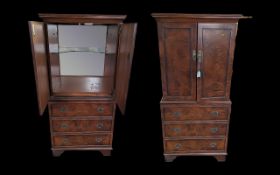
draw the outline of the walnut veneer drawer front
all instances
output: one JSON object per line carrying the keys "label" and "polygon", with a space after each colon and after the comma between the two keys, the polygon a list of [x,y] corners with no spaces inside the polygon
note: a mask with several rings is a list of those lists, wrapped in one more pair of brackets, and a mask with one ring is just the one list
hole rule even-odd
{"label": "walnut veneer drawer front", "polygon": [[57,117],[77,116],[109,116],[113,114],[113,106],[112,104],[104,103],[99,103],[101,104],[95,103],[51,103],[50,106],[50,111],[52,116]]}
{"label": "walnut veneer drawer front", "polygon": [[224,151],[225,149],[225,140],[223,139],[188,139],[184,140],[165,140],[165,145],[166,151],[164,152],[168,153],[181,152],[189,153],[194,152],[192,153],[203,152],[211,152]]}
{"label": "walnut veneer drawer front", "polygon": [[163,110],[164,120],[168,121],[172,121],[193,120],[227,120],[228,118],[228,109],[230,108],[224,107],[164,107]]}
{"label": "walnut veneer drawer front", "polygon": [[52,128],[53,132],[84,132],[103,131],[111,131],[112,127],[112,120],[90,120],[86,119],[82,120],[68,120],[52,119]]}
{"label": "walnut veneer drawer front", "polygon": [[166,124],[164,125],[164,129],[165,137],[169,137],[188,136],[226,136],[227,128],[227,124],[225,123],[199,123],[201,124],[195,123],[190,123],[186,124]]}
{"label": "walnut veneer drawer front", "polygon": [[80,146],[99,145],[111,145],[111,135],[107,134],[96,134],[92,135],[65,135],[53,136],[53,142],[54,146]]}

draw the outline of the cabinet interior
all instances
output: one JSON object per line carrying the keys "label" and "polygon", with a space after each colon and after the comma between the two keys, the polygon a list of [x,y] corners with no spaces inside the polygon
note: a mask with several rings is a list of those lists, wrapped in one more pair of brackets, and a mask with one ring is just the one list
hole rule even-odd
{"label": "cabinet interior", "polygon": [[118,35],[118,25],[103,25],[81,24],[47,24],[48,33],[50,74],[51,78],[51,91],[53,95],[60,96],[112,96],[114,87],[114,82],[115,72]]}

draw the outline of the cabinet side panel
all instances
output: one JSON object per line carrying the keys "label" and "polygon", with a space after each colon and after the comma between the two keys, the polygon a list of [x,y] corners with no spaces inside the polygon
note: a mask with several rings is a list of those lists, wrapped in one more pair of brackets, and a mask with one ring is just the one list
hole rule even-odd
{"label": "cabinet side panel", "polygon": [[29,28],[30,34],[31,44],[33,59],[33,63],[35,76],[36,84],[37,96],[39,108],[40,115],[42,115],[47,105],[49,98],[50,95],[49,90],[49,86],[48,67],[47,58],[46,43],[45,36],[44,23],[40,22],[29,21]]}
{"label": "cabinet side panel", "polygon": [[160,40],[162,45],[162,50],[163,54],[161,54],[163,64],[165,64],[165,69],[163,73],[166,79],[163,90],[165,91],[164,96],[170,100],[182,99],[187,100],[196,100],[196,81],[195,77],[196,65],[196,58],[192,56],[194,52],[195,55],[196,47],[196,24],[166,23],[162,25],[163,29],[162,29],[160,34],[162,39]]}
{"label": "cabinet side panel", "polygon": [[198,46],[198,50],[202,52],[202,56],[200,66],[202,72],[202,76],[199,83],[200,87],[200,92],[199,94],[201,99],[226,100],[229,98],[229,87],[228,83],[230,83],[231,77],[232,68],[233,54],[235,34],[236,33],[234,24],[201,23],[199,24],[198,35],[199,41]]}

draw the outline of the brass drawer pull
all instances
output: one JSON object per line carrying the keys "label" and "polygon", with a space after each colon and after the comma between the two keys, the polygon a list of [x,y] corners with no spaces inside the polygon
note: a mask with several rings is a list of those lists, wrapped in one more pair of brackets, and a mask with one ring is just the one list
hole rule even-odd
{"label": "brass drawer pull", "polygon": [[176,112],[173,113],[173,116],[178,117],[182,116],[181,115],[181,112],[176,111]]}
{"label": "brass drawer pull", "polygon": [[98,137],[95,139],[97,143],[101,143],[103,140],[103,138],[102,137]]}
{"label": "brass drawer pull", "polygon": [[217,143],[213,142],[209,144],[211,148],[216,148],[217,147]]}
{"label": "brass drawer pull", "polygon": [[181,128],[173,128],[173,131],[177,133],[181,132]]}
{"label": "brass drawer pull", "polygon": [[97,123],[96,126],[98,129],[102,129],[104,126],[104,124],[102,123]]}
{"label": "brass drawer pull", "polygon": [[217,133],[219,129],[216,127],[212,128],[210,128],[211,132],[213,133]]}
{"label": "brass drawer pull", "polygon": [[68,128],[68,124],[66,123],[62,123],[61,126],[61,128],[66,129]]}
{"label": "brass drawer pull", "polygon": [[60,108],[60,112],[67,112],[68,111],[66,107],[65,106],[61,106]]}
{"label": "brass drawer pull", "polygon": [[62,144],[64,145],[69,144],[69,139],[67,138],[63,138]]}
{"label": "brass drawer pull", "polygon": [[99,113],[103,113],[104,111],[104,107],[100,106],[97,108],[97,110]]}
{"label": "brass drawer pull", "polygon": [[217,111],[213,111],[212,110],[211,115],[215,117],[219,116],[219,112]]}
{"label": "brass drawer pull", "polygon": [[180,149],[182,146],[182,144],[178,143],[176,145],[175,143],[175,148],[178,149]]}

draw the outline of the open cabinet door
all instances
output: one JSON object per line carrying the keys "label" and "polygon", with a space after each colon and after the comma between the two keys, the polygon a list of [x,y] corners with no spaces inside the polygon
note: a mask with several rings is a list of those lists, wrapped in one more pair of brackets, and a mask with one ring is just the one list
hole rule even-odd
{"label": "open cabinet door", "polygon": [[125,112],[126,102],[129,84],[130,75],[133,56],[134,48],[136,33],[137,24],[135,23],[131,23],[129,24],[122,24],[121,26],[119,38],[118,51],[117,61],[116,80],[116,101],[122,114],[126,113]]}
{"label": "open cabinet door", "polygon": [[50,94],[49,89],[48,68],[47,63],[46,40],[45,41],[44,23],[40,22],[29,21],[29,27],[31,43],[34,70],[35,74],[37,97],[39,108],[40,115],[42,115],[48,103],[49,98]]}

